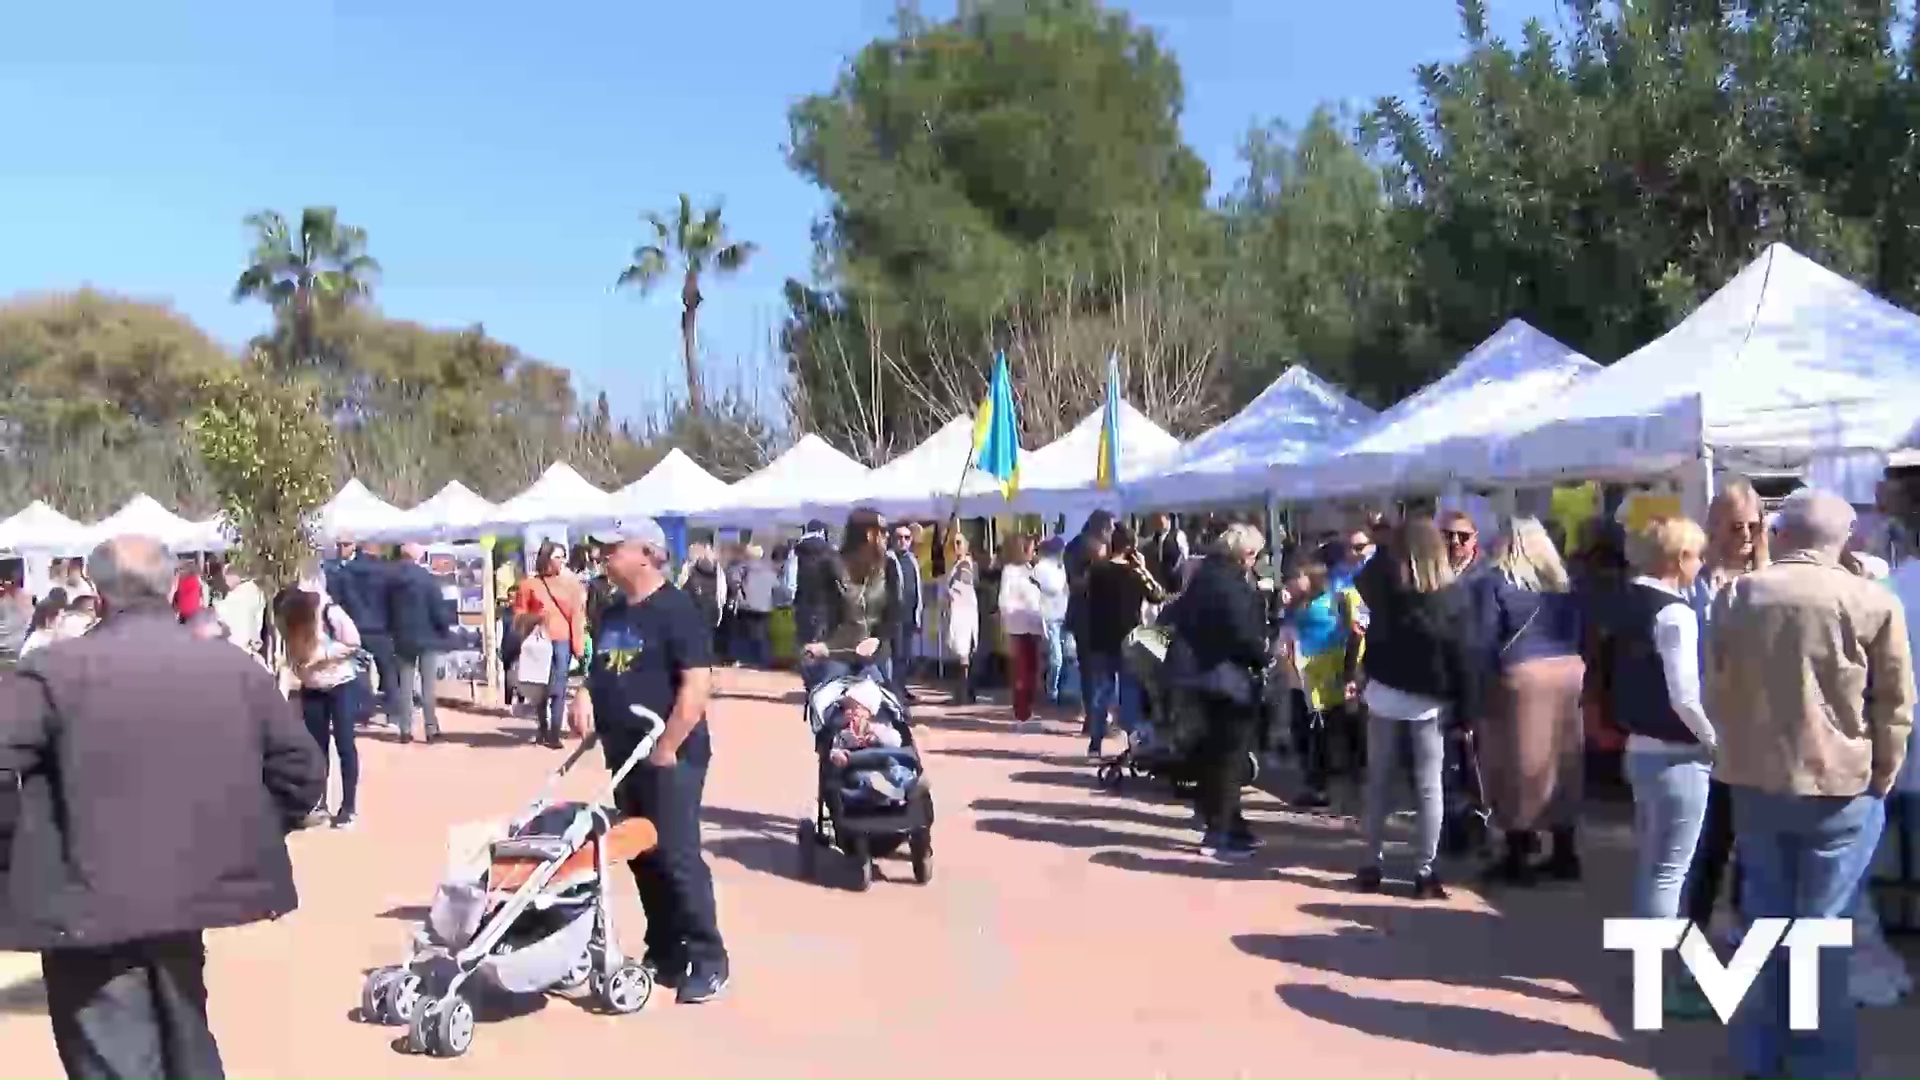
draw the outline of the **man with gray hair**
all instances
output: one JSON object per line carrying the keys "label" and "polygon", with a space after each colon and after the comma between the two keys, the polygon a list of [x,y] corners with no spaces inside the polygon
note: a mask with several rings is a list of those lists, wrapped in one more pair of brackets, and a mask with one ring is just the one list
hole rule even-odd
{"label": "man with gray hair", "polygon": [[158,540],[126,535],[101,544],[91,557],[103,620],[84,636],[46,646],[21,663],[17,677],[0,682],[0,780],[18,777],[19,821],[3,886],[8,897],[0,949],[40,950],[48,1007],[58,1053],[69,1077],[221,1077],[222,1063],[208,1023],[203,930],[278,918],[298,905],[284,836],[319,799],[324,779],[318,749],[268,671],[228,643],[197,638],[169,609],[174,563]]}
{"label": "man with gray hair", "polygon": [[[1731,791],[1736,859],[1742,874],[1741,914],[1746,918],[1843,918],[1851,913],[1884,826],[1884,802],[1905,758],[1916,696],[1907,628],[1901,605],[1889,589],[1849,573],[1839,562],[1856,517],[1850,505],[1832,493],[1805,488],[1786,499],[1777,516],[1770,564],[1733,581],[1715,599],[1708,646],[1707,707],[1720,737],[1714,773]],[[1798,1033],[1788,1028],[1786,964],[1775,955],[1732,1024],[1733,1051],[1742,1073],[1751,1076],[1849,1076],[1861,1074],[1845,950],[1822,950],[1820,1031]]]}

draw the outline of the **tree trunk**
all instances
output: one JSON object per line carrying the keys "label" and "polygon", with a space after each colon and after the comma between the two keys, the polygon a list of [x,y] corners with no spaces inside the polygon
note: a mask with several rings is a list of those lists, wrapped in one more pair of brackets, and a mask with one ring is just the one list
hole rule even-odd
{"label": "tree trunk", "polygon": [[686,273],[683,285],[683,312],[681,320],[685,374],[687,382],[687,406],[693,416],[705,416],[703,386],[697,352],[697,311],[703,300],[699,287],[697,273],[690,269]]}

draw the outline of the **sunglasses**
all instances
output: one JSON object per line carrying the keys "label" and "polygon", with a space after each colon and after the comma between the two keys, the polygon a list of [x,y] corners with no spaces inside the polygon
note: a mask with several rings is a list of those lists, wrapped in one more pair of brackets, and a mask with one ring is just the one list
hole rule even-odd
{"label": "sunglasses", "polygon": [[1449,542],[1464,544],[1475,539],[1477,534],[1472,532],[1460,531],[1447,531],[1442,533]]}

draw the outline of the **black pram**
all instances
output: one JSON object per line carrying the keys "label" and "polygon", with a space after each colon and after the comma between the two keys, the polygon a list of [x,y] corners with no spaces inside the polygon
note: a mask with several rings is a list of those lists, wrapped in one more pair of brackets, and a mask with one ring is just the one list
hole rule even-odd
{"label": "black pram", "polygon": [[[862,674],[832,679],[812,689],[804,712],[814,738],[818,767],[816,808],[812,819],[801,822],[797,830],[801,875],[810,879],[816,875],[818,856],[822,849],[837,850],[854,863],[856,890],[865,891],[876,876],[875,861],[907,843],[915,882],[926,885],[932,878],[931,828],[934,818],[932,799],[904,708],[890,691]],[[834,765],[832,758],[836,738],[845,726],[842,704],[855,686],[866,682],[879,691],[880,705],[873,718],[873,724],[890,724],[899,734],[902,746],[853,749],[845,765]],[[868,805],[849,805],[845,797],[846,779],[857,772],[884,770],[894,764],[904,765],[911,774],[900,786],[899,797]]]}

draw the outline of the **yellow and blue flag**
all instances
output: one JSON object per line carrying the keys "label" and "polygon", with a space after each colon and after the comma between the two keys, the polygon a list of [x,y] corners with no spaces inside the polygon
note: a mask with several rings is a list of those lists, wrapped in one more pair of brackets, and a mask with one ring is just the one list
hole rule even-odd
{"label": "yellow and blue flag", "polygon": [[974,468],[1000,480],[1004,496],[1011,499],[1018,489],[1020,448],[1017,420],[1009,370],[1004,353],[997,353],[988,391],[976,415],[973,436]]}
{"label": "yellow and blue flag", "polygon": [[1121,403],[1118,353],[1109,355],[1106,396],[1102,416],[1096,470],[1096,489],[1111,490],[1116,486],[1120,472],[1120,441]]}

